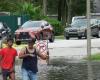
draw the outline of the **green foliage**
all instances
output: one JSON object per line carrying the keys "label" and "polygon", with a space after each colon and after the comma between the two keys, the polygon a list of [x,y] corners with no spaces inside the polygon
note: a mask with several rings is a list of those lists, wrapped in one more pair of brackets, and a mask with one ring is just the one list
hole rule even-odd
{"label": "green foliage", "polygon": [[59,20],[48,18],[47,17],[43,19],[47,21],[53,26],[55,33],[56,37],[58,35],[64,34],[63,33],[64,28],[62,27],[61,22],[57,21]]}
{"label": "green foliage", "polygon": [[17,5],[19,5],[18,9],[16,13],[19,14],[24,14],[28,15],[31,19],[36,20],[37,20],[41,19],[42,15],[41,11],[42,13],[42,11],[40,6],[34,5],[32,3],[24,2],[23,4],[21,3]]}
{"label": "green foliage", "polygon": [[15,12],[17,10],[17,6],[16,3],[17,5],[17,0],[0,0],[0,11],[13,12]]}
{"label": "green foliage", "polygon": [[57,10],[58,5],[58,1],[60,0],[55,0],[51,1],[53,0],[48,0],[47,4],[48,2],[47,9],[47,13],[50,14],[57,14],[58,8]]}
{"label": "green foliage", "polygon": [[100,53],[98,53],[96,54],[91,56],[91,59],[94,60],[100,60]]}
{"label": "green foliage", "polygon": [[[91,55],[91,60],[100,60],[100,53],[96,53],[96,54]],[[88,60],[88,57],[83,58],[87,60]]]}
{"label": "green foliage", "polygon": [[40,6],[36,6],[38,7],[34,7],[33,11],[34,11],[33,19],[35,19],[39,20],[43,17],[42,10]]}
{"label": "green foliage", "polygon": [[64,36],[65,35],[58,35],[60,36],[55,36],[55,39],[65,39]]}
{"label": "green foliage", "polygon": [[[16,15],[28,15],[31,19],[38,20],[42,18],[42,8],[39,6],[42,6],[36,3],[34,3],[34,4],[27,0],[28,1],[24,0],[23,1],[19,0],[2,0],[4,1],[0,1],[0,11],[4,11],[11,12],[11,14]],[[6,5],[6,6],[5,7],[5,5]]]}
{"label": "green foliage", "polygon": [[[71,3],[72,11],[72,16],[78,15],[82,15],[86,13],[86,0],[73,0],[72,5]],[[78,5],[77,6],[77,4],[78,4]]]}
{"label": "green foliage", "polygon": [[[24,7],[23,11],[25,9],[26,11],[26,7],[29,11],[28,7],[29,9],[31,7],[32,9],[32,6],[36,7],[37,6],[41,6],[42,8],[43,4],[42,5],[43,1],[42,3],[43,0],[0,0],[0,11],[4,11],[15,12],[19,9],[18,7],[20,7],[20,10],[22,10],[22,7],[19,6],[25,6]],[[75,15],[80,15],[85,14],[86,10],[86,0],[72,0],[72,5],[71,3],[72,7],[72,13],[73,17]],[[58,9],[58,5],[60,0],[52,0],[54,1],[50,0],[47,0],[47,4],[48,2],[47,7],[47,13],[50,14],[57,14]],[[93,1],[95,0],[91,0],[91,7],[92,9],[90,10],[93,10]],[[66,0],[62,0],[60,1],[64,1]],[[35,5],[32,5],[33,4]],[[62,8],[63,10],[63,7]]]}

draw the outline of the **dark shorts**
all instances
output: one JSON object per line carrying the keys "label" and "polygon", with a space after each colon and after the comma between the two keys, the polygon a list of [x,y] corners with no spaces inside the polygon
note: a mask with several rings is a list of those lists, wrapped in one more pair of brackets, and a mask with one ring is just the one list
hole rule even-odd
{"label": "dark shorts", "polygon": [[10,79],[10,74],[13,73],[15,73],[15,71],[11,71],[8,69],[2,69],[2,72],[3,80],[7,80],[8,76]]}

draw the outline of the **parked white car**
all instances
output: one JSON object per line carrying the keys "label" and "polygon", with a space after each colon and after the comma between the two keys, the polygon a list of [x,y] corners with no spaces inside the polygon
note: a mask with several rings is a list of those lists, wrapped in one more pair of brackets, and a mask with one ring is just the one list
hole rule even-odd
{"label": "parked white car", "polygon": [[87,17],[85,16],[76,16],[72,17],[72,22],[73,22],[78,19],[85,19]]}

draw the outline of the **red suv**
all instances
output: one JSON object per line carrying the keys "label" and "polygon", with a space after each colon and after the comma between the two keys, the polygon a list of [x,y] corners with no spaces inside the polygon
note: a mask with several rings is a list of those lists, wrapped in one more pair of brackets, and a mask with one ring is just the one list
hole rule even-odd
{"label": "red suv", "polygon": [[15,31],[15,38],[16,44],[21,44],[21,41],[27,41],[31,39],[32,38],[36,38],[38,40],[43,40],[47,39],[51,42],[54,42],[54,32],[53,28],[48,22],[43,20],[44,21],[28,21],[23,24],[20,28]]}

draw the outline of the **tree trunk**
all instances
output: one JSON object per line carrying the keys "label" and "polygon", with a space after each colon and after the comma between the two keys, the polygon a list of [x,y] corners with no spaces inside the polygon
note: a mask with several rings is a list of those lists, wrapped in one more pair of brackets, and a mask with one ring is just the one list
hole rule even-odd
{"label": "tree trunk", "polygon": [[70,24],[71,22],[71,5],[72,1],[70,0],[68,0],[70,1],[66,0],[68,9],[67,22],[67,24]]}
{"label": "tree trunk", "polygon": [[61,21],[61,8],[62,0],[59,0],[58,7],[58,20]]}
{"label": "tree trunk", "polygon": [[38,1],[42,8],[42,4],[43,0],[38,0]]}
{"label": "tree trunk", "polygon": [[62,12],[61,10],[62,14],[62,25],[65,26],[66,26],[66,0],[63,0],[62,3]]}
{"label": "tree trunk", "polygon": [[43,0],[43,12],[44,16],[46,16],[47,10],[47,0]]}

